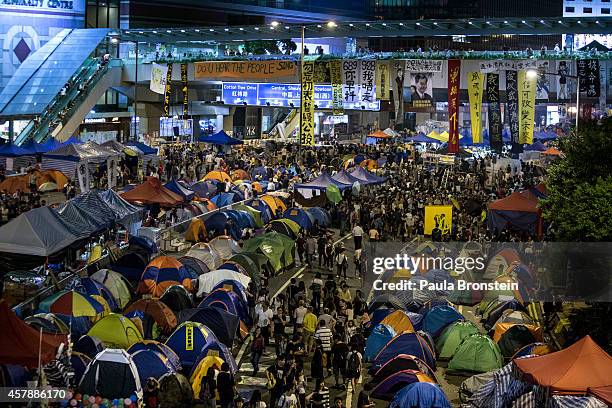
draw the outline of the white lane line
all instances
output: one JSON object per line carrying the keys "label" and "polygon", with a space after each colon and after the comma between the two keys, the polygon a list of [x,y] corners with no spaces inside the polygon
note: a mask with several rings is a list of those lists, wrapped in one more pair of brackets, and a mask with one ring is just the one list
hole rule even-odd
{"label": "white lane line", "polygon": [[[353,395],[354,391],[351,384],[350,381],[347,387],[347,394],[345,403],[345,407],[347,408],[351,408],[352,404]],[[361,384],[363,377],[361,373],[358,379],[357,384]]]}
{"label": "white lane line", "polygon": [[300,268],[288,279],[286,281],[275,293],[272,297],[271,300],[272,300],[288,287],[292,278],[298,278],[301,273],[306,269],[306,265],[305,265]]}
{"label": "white lane line", "polygon": [[345,240],[351,236],[352,234],[350,233],[340,238],[336,241],[334,242],[334,246],[335,245]]}

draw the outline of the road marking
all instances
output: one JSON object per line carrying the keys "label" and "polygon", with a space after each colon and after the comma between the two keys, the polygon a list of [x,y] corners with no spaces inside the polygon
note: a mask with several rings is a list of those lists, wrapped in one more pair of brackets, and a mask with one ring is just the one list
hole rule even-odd
{"label": "road marking", "polygon": [[335,241],[333,245],[335,245],[345,240],[351,236],[352,234],[350,233],[342,237],[336,241]]}
{"label": "road marking", "polygon": [[[347,388],[347,394],[345,403],[345,407],[347,408],[351,408],[352,404],[353,394],[354,390],[353,390],[351,382],[349,382]],[[357,384],[361,384],[363,377],[361,373],[358,379]]]}
{"label": "road marking", "polygon": [[287,288],[286,287],[290,284],[291,279],[296,278],[298,278],[301,273],[306,269],[306,265],[305,265],[300,268],[288,279],[286,281],[276,292],[272,297],[271,300],[272,300],[277,296],[283,291]]}

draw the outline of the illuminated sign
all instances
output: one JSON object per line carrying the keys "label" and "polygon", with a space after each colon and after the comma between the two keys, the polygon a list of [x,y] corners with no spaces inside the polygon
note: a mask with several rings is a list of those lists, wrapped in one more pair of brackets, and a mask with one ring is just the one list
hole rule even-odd
{"label": "illuminated sign", "polygon": [[[299,107],[301,95],[299,84],[261,83],[222,82],[222,95],[221,99],[225,104],[236,105],[242,105],[286,107]],[[331,109],[333,104],[332,89],[331,85],[320,85],[315,85],[314,96],[316,109]],[[364,101],[344,102],[344,109],[352,109],[376,111],[380,110],[380,101],[376,100],[370,102]]]}

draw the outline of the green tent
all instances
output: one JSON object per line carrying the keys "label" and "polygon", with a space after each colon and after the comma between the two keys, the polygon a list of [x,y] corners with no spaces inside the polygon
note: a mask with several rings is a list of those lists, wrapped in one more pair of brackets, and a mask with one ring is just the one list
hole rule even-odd
{"label": "green tent", "polygon": [[436,349],[438,353],[438,358],[447,360],[452,358],[464,339],[475,334],[479,334],[479,330],[472,322],[464,321],[457,321],[445,328],[436,343]]}
{"label": "green tent", "polygon": [[231,207],[233,208],[231,209],[244,211],[250,214],[253,218],[255,222],[256,228],[260,228],[264,226],[264,224],[261,217],[261,212],[255,209],[254,208],[244,204],[238,204]]}
{"label": "green tent", "polygon": [[267,258],[260,254],[246,253],[242,252],[232,256],[232,257],[227,260],[227,262],[234,262],[238,264],[244,268],[250,278],[254,281],[258,287],[260,283],[260,277],[263,271],[263,267],[256,261],[252,255],[260,256],[260,257],[264,258],[264,262],[267,262]]}
{"label": "green tent", "polygon": [[137,326],[128,318],[119,314],[111,313],[94,324],[87,334],[95,337],[102,341],[106,347],[127,349],[135,343],[143,341],[143,338]]}
{"label": "green tent", "polygon": [[290,265],[294,262],[294,258],[295,242],[286,236],[276,232],[270,232],[268,233],[254,237],[246,241],[243,246],[243,251],[248,252],[259,252],[266,256],[270,262],[275,272],[277,272]]}
{"label": "green tent", "polygon": [[342,200],[342,196],[340,191],[338,187],[333,184],[331,184],[327,186],[325,191],[327,199],[332,202],[336,204],[340,202]]}
{"label": "green tent", "polygon": [[449,362],[448,367],[448,371],[463,372],[474,372],[479,373],[493,371],[502,367],[503,363],[503,359],[499,348],[490,337],[483,335],[472,335],[464,340],[456,351],[453,357]]}

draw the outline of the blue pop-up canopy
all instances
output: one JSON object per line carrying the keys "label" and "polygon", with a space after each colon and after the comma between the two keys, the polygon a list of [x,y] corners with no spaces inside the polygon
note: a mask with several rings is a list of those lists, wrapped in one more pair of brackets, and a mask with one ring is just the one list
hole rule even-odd
{"label": "blue pop-up canopy", "polygon": [[1,146],[0,147],[0,157],[17,157],[22,156],[29,155],[33,154],[31,152],[23,148],[13,144],[8,144],[8,143]]}
{"label": "blue pop-up canopy", "polygon": [[199,142],[214,144],[219,145],[234,145],[243,144],[243,141],[232,137],[228,135],[222,130],[210,136],[200,136],[198,139]]}

